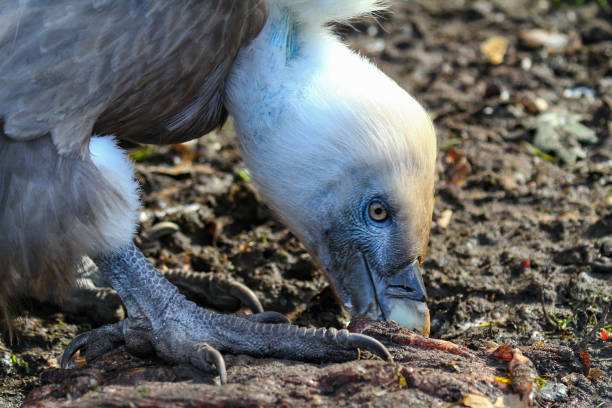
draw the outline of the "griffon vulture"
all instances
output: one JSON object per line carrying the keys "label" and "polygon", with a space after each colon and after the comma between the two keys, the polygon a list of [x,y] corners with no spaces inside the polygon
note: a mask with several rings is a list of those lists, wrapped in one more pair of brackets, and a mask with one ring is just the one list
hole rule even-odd
{"label": "griffon vulture", "polygon": [[146,259],[132,241],[138,219],[139,195],[131,164],[114,138],[153,144],[177,143],[198,137],[221,125],[229,114],[233,117],[244,157],[261,195],[283,222],[299,237],[328,279],[338,297],[353,316],[396,321],[406,327],[428,332],[429,322],[420,268],[428,241],[432,210],[436,143],[432,124],[425,110],[414,99],[368,61],[348,49],[328,28],[328,22],[343,21],[381,8],[376,0],[171,0],[167,1],[57,0],[0,0],[0,291],[2,310],[18,283],[26,282],[39,292],[56,292],[70,284],[83,256],[91,257],[119,294],[127,310],[127,319],[78,336],[68,347],[61,364],[65,365],[76,350],[85,346],[90,359],[124,342],[133,352],[153,351],[169,362],[189,362],[202,368],[214,365],[225,382],[222,351],[300,359],[351,359],[362,346],[390,360],[389,352],[373,338],[343,330],[302,328],[280,323],[274,315],[235,316],[212,313],[186,300]]}

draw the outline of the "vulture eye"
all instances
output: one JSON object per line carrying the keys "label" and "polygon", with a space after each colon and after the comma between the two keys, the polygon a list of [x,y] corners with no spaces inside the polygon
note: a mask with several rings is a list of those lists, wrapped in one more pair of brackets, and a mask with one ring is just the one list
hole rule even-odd
{"label": "vulture eye", "polygon": [[374,221],[381,222],[385,221],[388,217],[388,212],[386,208],[382,202],[375,200],[370,203],[368,210],[369,217]]}

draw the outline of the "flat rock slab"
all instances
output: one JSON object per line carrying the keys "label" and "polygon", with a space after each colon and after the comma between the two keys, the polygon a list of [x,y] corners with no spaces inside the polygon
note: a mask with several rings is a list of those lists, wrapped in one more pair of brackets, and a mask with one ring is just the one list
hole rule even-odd
{"label": "flat rock slab", "polygon": [[396,363],[387,363],[365,352],[360,360],[337,364],[318,364],[272,359],[258,359],[243,355],[226,355],[228,383],[220,386],[213,373],[204,373],[188,365],[168,366],[157,360],[135,358],[122,347],[88,364],[77,358],[74,363],[75,368],[48,370],[43,373],[41,386],[31,391],[23,407],[209,407],[250,406],[254,407],[318,405],[327,406],[390,406],[437,407],[455,403],[461,406],[484,407],[524,407],[537,403],[552,404],[556,407],[593,407],[594,388],[584,375],[588,371],[574,351],[564,347],[539,346],[519,347],[492,344],[475,352],[446,341],[428,339],[402,329],[392,322],[366,324],[359,331],[378,338],[390,349]]}

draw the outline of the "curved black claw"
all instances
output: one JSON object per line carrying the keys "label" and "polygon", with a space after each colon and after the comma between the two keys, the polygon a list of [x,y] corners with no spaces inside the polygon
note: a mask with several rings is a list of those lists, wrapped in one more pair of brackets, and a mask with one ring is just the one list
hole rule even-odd
{"label": "curved black claw", "polygon": [[117,347],[124,342],[123,330],[122,330],[125,320],[116,323],[104,326],[78,335],[68,344],[62,356],[60,363],[61,368],[65,369],[73,356],[77,351],[83,348],[87,349],[85,357],[87,361],[91,361],[105,353]]}
{"label": "curved black claw", "polygon": [[377,355],[384,360],[389,362],[393,362],[393,358],[387,348],[381,343],[377,340],[371,337],[361,334],[355,333],[351,333],[348,337],[347,344],[355,348],[362,348],[371,352]]}
{"label": "curved black claw", "polygon": [[64,351],[60,363],[60,368],[65,369],[73,355],[80,349],[87,345],[91,336],[91,332],[86,332],[76,336],[68,345]]}
{"label": "curved black claw", "polygon": [[201,343],[197,344],[193,344],[190,352],[189,359],[190,363],[196,367],[205,370],[209,369],[209,365],[214,365],[220,378],[220,383],[224,385],[227,381],[227,374],[224,359],[220,352],[206,343]]}
{"label": "curved black claw", "polygon": [[241,301],[243,305],[247,306],[249,309],[255,313],[260,314],[264,312],[263,308],[257,297],[253,291],[246,286],[238,282],[232,281],[226,282],[230,287],[229,294],[235,297]]}
{"label": "curved black claw", "polygon": [[277,324],[290,324],[291,322],[286,316],[278,312],[272,311],[268,311],[266,312],[262,312],[254,314],[243,316],[245,318],[251,321],[260,323]]}

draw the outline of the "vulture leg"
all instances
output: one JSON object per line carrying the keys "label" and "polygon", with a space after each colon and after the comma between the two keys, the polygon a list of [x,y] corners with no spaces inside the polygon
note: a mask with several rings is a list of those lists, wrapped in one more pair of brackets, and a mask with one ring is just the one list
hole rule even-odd
{"label": "vulture leg", "polygon": [[343,361],[356,358],[358,348],[366,349],[386,360],[392,360],[388,350],[376,340],[365,335],[350,333],[345,330],[304,328],[282,323],[276,314],[262,314],[247,318],[240,316],[218,314],[199,307],[188,300],[150,264],[137,247],[132,243],[109,255],[93,259],[120,295],[129,316],[124,321],[97,329],[79,336],[69,345],[62,359],[62,366],[66,366],[71,356],[80,348],[87,347],[86,357],[95,357],[123,342],[132,352],[140,354],[154,349],[161,358],[173,363],[190,363],[200,368],[215,366],[223,383],[226,379],[225,368],[220,351],[303,360],[328,361]]}

